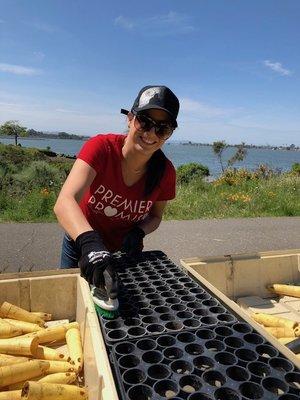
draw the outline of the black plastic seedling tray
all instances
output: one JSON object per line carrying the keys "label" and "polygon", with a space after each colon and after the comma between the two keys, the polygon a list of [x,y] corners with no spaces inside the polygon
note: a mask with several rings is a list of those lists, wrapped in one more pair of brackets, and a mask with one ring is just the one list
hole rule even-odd
{"label": "black plastic seedling tray", "polygon": [[184,330],[197,329],[203,326],[213,327],[221,323],[230,325],[236,321],[236,317],[224,307],[203,288],[174,264],[161,252],[145,252],[141,261],[134,263],[124,256],[116,259],[115,267],[119,271],[120,291],[118,298],[120,303],[119,316],[112,321],[107,320],[100,315],[99,319],[106,343],[110,345],[125,339],[138,338],[150,335]]}
{"label": "black plastic seedling tray", "polygon": [[[113,346],[111,353],[112,360],[119,386],[121,398],[131,400],[160,400],[169,398],[194,400],[201,399],[228,400],[264,399],[266,400],[299,398],[300,392],[292,382],[300,382],[300,374],[294,370],[293,364],[286,359],[280,356],[277,350],[269,344],[246,323],[236,323],[231,327],[221,325],[213,329],[201,328],[194,332],[181,332],[149,337],[138,340],[124,341]],[[279,393],[285,394],[284,398]]]}
{"label": "black plastic seedling tray", "polygon": [[120,316],[112,321],[98,316],[117,383],[120,400],[161,400],[165,399],[182,400],[293,400],[300,399],[300,373],[289,360],[282,356],[274,346],[269,343],[247,323],[238,321],[230,311],[200,285],[169,260],[165,254],[159,251],[144,252],[138,261],[119,254],[114,255],[114,266],[118,271],[121,284],[119,297],[120,305]]}

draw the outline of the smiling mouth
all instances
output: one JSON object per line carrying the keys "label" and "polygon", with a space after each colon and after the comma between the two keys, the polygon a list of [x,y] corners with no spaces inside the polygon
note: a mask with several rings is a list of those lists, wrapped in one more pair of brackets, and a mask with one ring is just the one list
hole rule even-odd
{"label": "smiling mouth", "polygon": [[149,140],[145,138],[142,136],[140,136],[140,138],[142,141],[144,143],[148,145],[152,145],[156,143],[156,141]]}

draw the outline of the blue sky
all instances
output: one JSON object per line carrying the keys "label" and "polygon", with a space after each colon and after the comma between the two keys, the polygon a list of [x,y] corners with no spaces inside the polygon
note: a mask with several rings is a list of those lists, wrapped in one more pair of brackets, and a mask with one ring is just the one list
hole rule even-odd
{"label": "blue sky", "polygon": [[139,89],[147,84],[164,84],[170,87],[180,99],[179,126],[172,139],[205,142],[225,140],[229,143],[278,144],[300,144],[300,23],[300,0],[187,0],[118,1],[84,0],[0,0],[0,123],[12,119],[37,130],[64,131],[91,136],[100,132],[122,132],[126,129],[125,117],[119,113],[120,108],[130,108]]}

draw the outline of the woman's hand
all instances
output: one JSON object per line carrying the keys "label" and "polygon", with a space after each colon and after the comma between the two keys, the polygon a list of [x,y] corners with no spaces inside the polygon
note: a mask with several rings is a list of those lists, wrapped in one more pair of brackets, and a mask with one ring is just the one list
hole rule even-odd
{"label": "woman's hand", "polygon": [[142,252],[143,246],[143,239],[145,236],[145,232],[140,227],[136,226],[132,228],[124,238],[121,250],[125,252],[130,256],[135,256]]}
{"label": "woman's hand", "polygon": [[95,231],[88,231],[81,234],[77,237],[75,242],[77,246],[81,253],[81,256],[78,264],[80,268],[81,272],[81,276],[85,278],[90,285],[99,286],[101,278],[105,270],[109,265],[111,258],[111,254],[107,250],[103,243],[102,239],[99,233]]}

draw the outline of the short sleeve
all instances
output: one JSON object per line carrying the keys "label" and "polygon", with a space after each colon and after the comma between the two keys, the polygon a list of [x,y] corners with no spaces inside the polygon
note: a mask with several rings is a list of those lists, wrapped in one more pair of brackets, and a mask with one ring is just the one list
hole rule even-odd
{"label": "short sleeve", "polygon": [[105,135],[97,135],[88,140],[82,147],[76,157],[84,161],[97,171],[102,170],[106,162],[107,154],[107,146],[105,138]]}
{"label": "short sleeve", "polygon": [[174,199],[176,195],[176,171],[172,163],[168,160],[167,161],[166,170],[163,178],[160,184],[161,190],[159,195],[157,199],[157,201],[165,201]]}

